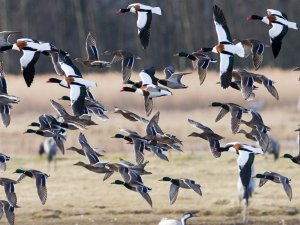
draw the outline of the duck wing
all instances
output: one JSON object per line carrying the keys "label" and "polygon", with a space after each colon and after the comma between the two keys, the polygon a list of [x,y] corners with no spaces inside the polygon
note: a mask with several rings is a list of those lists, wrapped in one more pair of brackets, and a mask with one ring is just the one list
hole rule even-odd
{"label": "duck wing", "polygon": [[221,119],[228,113],[230,109],[228,105],[224,104],[223,104],[221,109],[218,114],[215,120],[215,122],[217,122]]}
{"label": "duck wing", "polygon": [[276,89],[273,84],[275,83],[275,82],[262,75],[258,76],[258,79],[260,79],[265,87],[266,87],[268,91],[272,96],[278,100],[279,100],[279,95]]}
{"label": "duck wing", "polygon": [[54,67],[56,74],[60,75],[61,76],[65,76],[65,74],[63,70],[62,70],[60,65],[58,61],[58,53],[54,51],[49,51],[48,53],[50,54],[52,63]]}
{"label": "duck wing", "polygon": [[98,51],[96,45],[96,41],[94,37],[93,37],[91,33],[88,33],[86,40],[86,51],[88,56],[88,60],[96,61],[99,60],[99,56]]}
{"label": "duck wing", "polygon": [[292,189],[290,185],[289,179],[287,177],[281,176],[279,178],[287,195],[290,201],[292,200]]}
{"label": "duck wing", "polygon": [[138,12],[138,17],[137,24],[139,37],[142,45],[144,49],[146,49],[149,43],[150,35],[150,31],[152,18],[152,14],[151,10],[146,10],[142,11],[141,8]]}
{"label": "duck wing", "polygon": [[133,138],[132,141],[133,139],[134,147],[136,163],[139,164],[143,163],[144,159],[144,157],[143,152],[145,147],[145,143],[143,141],[138,138]]}
{"label": "duck wing", "polygon": [[1,105],[0,108],[1,117],[3,125],[6,127],[8,127],[10,123],[11,120],[10,115],[10,106],[8,105]]}
{"label": "duck wing", "polygon": [[249,185],[251,178],[251,174],[252,170],[251,170],[254,160],[255,156],[254,153],[249,153],[242,151],[240,151],[238,160],[238,164],[240,169],[240,178],[243,185],[243,186],[247,188]]}
{"label": "duck wing", "polygon": [[17,204],[17,197],[15,192],[14,191],[14,185],[16,182],[17,181],[13,181],[11,182],[5,182],[4,184],[4,188],[7,199],[10,204],[11,205],[15,207]]}
{"label": "duck wing", "polygon": [[232,40],[229,29],[227,25],[226,19],[221,9],[216,5],[214,5],[213,8],[213,16],[216,30],[218,37],[218,42],[232,42]]}
{"label": "duck wing", "polygon": [[22,33],[18,31],[3,31],[1,32],[0,33],[0,46],[4,46],[11,45],[11,44],[12,43],[8,42],[8,38],[9,38],[11,34]]}
{"label": "duck wing", "polygon": [[3,207],[4,209],[5,215],[9,224],[9,225],[13,225],[15,224],[15,220],[14,207],[10,205],[7,201],[4,201]]}
{"label": "duck wing", "polygon": [[277,57],[280,51],[282,43],[282,40],[286,34],[288,30],[288,26],[279,24],[277,23],[272,23],[272,27],[269,31],[270,41],[274,57],[275,58]]}
{"label": "duck wing", "polygon": [[225,88],[224,89],[229,87],[232,79],[232,74],[234,58],[232,54],[228,54],[222,53],[220,55],[220,73],[221,87]]}
{"label": "duck wing", "polygon": [[176,200],[178,195],[179,190],[179,186],[175,185],[176,184],[171,183],[169,193],[169,198],[170,204],[171,206],[174,202],[175,203]]}
{"label": "duck wing", "polygon": [[71,104],[74,115],[79,117],[80,116],[84,114],[87,114],[87,110],[85,104],[86,91],[86,87],[85,86],[73,85],[71,83],[70,88],[70,94]]}
{"label": "duck wing", "polygon": [[85,155],[89,161],[91,163],[89,164],[94,164],[99,162],[99,161],[98,157],[96,153],[90,146],[87,141],[85,137],[82,133],[80,133],[79,138],[79,143],[81,144],[82,148],[84,151]]}
{"label": "duck wing", "polygon": [[145,104],[144,102],[146,114],[148,116],[152,113],[153,107],[153,102],[152,98],[147,97],[149,96],[144,96],[144,98]]}
{"label": "duck wing", "polygon": [[146,200],[148,204],[152,207],[152,201],[150,195],[146,192],[148,192],[148,188],[144,186],[139,185],[138,187],[137,185],[137,189],[136,187],[138,193]]}
{"label": "duck wing", "polygon": [[192,189],[198,194],[201,196],[202,196],[202,192],[200,188],[201,187],[198,183],[197,185],[194,180],[186,179],[184,179],[184,182]]}
{"label": "duck wing", "polygon": [[26,83],[28,87],[30,87],[33,81],[35,73],[35,65],[39,58],[41,52],[37,51],[23,50],[23,54],[21,58],[20,59],[21,68],[23,72],[23,76]]}
{"label": "duck wing", "polygon": [[175,72],[175,68],[172,66],[167,66],[169,67],[165,67],[163,73],[164,71],[165,77],[165,79],[167,79]]}
{"label": "duck wing", "polygon": [[123,80],[123,84],[126,84],[130,78],[131,76],[132,69],[134,64],[134,57],[132,56],[124,56],[122,62],[122,68]]}
{"label": "duck wing", "polygon": [[35,176],[36,180],[36,184],[37,192],[42,204],[44,205],[46,203],[47,197],[47,193],[46,180],[46,176],[43,174],[36,174]]}
{"label": "duck wing", "polygon": [[181,84],[181,80],[184,75],[190,74],[190,72],[177,72],[179,73],[174,73],[167,79],[170,81],[176,83]]}

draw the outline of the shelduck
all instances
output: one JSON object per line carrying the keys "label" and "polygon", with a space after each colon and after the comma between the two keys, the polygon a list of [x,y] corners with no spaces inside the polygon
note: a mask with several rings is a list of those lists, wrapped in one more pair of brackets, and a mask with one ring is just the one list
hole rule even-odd
{"label": "shelduck", "polygon": [[142,45],[144,49],[146,49],[149,43],[152,18],[153,13],[161,16],[162,12],[160,7],[150,7],[152,6],[145,5],[138,3],[133,3],[135,4],[131,4],[125,9],[120,9],[117,13],[117,14],[129,12],[133,13],[138,15],[137,24],[138,30],[138,34]]}
{"label": "shelduck", "polygon": [[274,57],[275,58],[277,57],[280,51],[282,43],[283,37],[287,34],[288,28],[298,30],[298,25],[294,22],[288,21],[287,18],[286,14],[283,13],[277,10],[269,9],[267,9],[267,16],[261,17],[262,16],[252,15],[247,17],[247,20],[259,20],[268,25],[271,25],[272,27],[269,31],[270,41]]}
{"label": "shelduck", "polygon": [[187,214],[183,214],[181,218],[180,222],[176,220],[172,219],[163,218],[159,223],[158,225],[187,225],[187,220],[193,217],[195,217],[195,214],[193,213],[185,213]]}

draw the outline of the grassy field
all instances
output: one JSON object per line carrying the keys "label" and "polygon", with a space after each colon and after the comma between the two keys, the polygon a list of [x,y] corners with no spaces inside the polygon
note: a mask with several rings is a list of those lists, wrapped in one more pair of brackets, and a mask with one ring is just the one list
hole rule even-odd
{"label": "grassy field", "polygon": [[[241,209],[238,204],[236,186],[238,175],[235,155],[226,152],[220,159],[214,159],[207,150],[207,143],[203,140],[187,137],[191,132],[198,131],[187,123],[188,117],[211,127],[214,131],[227,138],[222,143],[235,140],[253,144],[251,141],[244,139],[242,135],[232,135],[230,129],[230,119],[228,115],[218,122],[213,122],[219,110],[207,106],[213,101],[234,102],[247,107],[252,102],[245,102],[239,92],[232,90],[222,90],[216,83],[218,79],[218,74],[210,71],[204,84],[200,87],[197,75],[194,73],[183,78],[183,82],[190,87],[185,90],[174,90],[172,96],[154,100],[154,114],[158,109],[161,113],[159,124],[164,131],[174,134],[184,141],[183,153],[172,152],[168,155],[170,162],[162,162],[147,152],[145,157],[151,161],[147,169],[154,174],[144,177],[145,184],[154,189],[150,194],[153,201],[152,210],[138,194],[127,190],[123,187],[109,184],[120,176],[116,175],[102,183],[102,176],[73,165],[77,161],[86,160],[67,151],[65,156],[59,155],[57,171],[48,171],[51,176],[48,180],[48,199],[46,205],[42,206],[37,197],[34,180],[26,179],[16,187],[20,209],[16,209],[16,224],[108,224],[156,224],[164,217],[179,219],[184,212],[195,211],[200,216],[190,220],[188,224],[242,224]],[[41,113],[55,113],[50,104],[50,99],[57,99],[63,95],[69,95],[68,90],[55,85],[44,83],[52,75],[37,76],[31,88],[26,88],[23,78],[7,75],[9,93],[21,97],[21,102],[13,108],[11,125],[7,128],[1,127],[0,134],[1,152],[11,155],[11,160],[8,164],[8,170],[2,176],[16,178],[12,172],[17,168],[47,170],[46,162],[37,156],[37,149],[43,138],[35,135],[23,134],[29,124],[37,119]],[[143,98],[130,93],[120,93],[121,83],[121,74],[93,74],[85,77],[98,83],[98,87],[92,90],[96,98],[108,108],[110,120],[104,122],[94,119],[99,125],[90,128],[84,132],[90,144],[106,151],[105,160],[117,162],[119,157],[134,161],[132,146],[126,144],[122,141],[110,138],[121,128],[128,128],[144,134],[145,125],[128,121],[113,113],[113,107],[117,106],[145,115],[143,107]],[[293,199],[290,203],[281,185],[268,182],[263,188],[257,188],[250,204],[250,224],[300,224],[300,186],[299,167],[284,159],[274,162],[272,157],[257,156],[255,163],[256,172],[271,170],[284,174],[292,179]],[[281,142],[282,152],[297,153],[295,130],[300,122],[299,112],[297,106],[299,91],[298,72],[265,69],[260,72],[276,82],[276,86],[281,100],[276,100],[261,86],[256,95],[258,100],[265,103],[261,114],[266,124],[272,128],[271,134]],[[194,178],[202,187],[203,197],[199,197],[192,190],[184,190],[180,192],[176,203],[170,207],[168,200],[169,183],[157,182],[162,176]],[[65,147],[79,146],[77,139],[79,131],[69,132]],[[137,80],[138,76],[134,73],[133,80]],[[251,117],[245,115],[246,121]]]}

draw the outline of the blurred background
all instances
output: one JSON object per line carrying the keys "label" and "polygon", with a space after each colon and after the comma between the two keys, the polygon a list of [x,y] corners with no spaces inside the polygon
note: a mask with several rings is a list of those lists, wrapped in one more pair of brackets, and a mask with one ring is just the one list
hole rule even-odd
{"label": "blurred background", "polygon": [[[42,0],[38,1],[32,0],[0,0],[1,5],[0,14],[0,24],[1,30],[15,30],[23,32],[19,37],[27,37],[44,41],[48,41],[70,53],[72,57],[85,56],[85,38],[90,31],[96,38],[99,51],[123,49],[131,51],[143,58],[134,67],[135,71],[146,67],[155,66],[159,71],[169,64],[183,69],[190,65],[188,61],[173,57],[174,52],[183,51],[191,52],[203,47],[211,47],[218,41],[213,22],[212,11],[212,3],[218,4],[224,12],[233,38],[252,38],[260,40],[267,44],[269,43],[268,26],[258,21],[246,21],[247,16],[254,14],[264,16],[267,8],[275,8],[286,13],[291,21],[299,22],[299,10],[300,6],[298,0],[251,0],[247,1],[241,0],[228,0],[224,1],[218,0],[189,0],[139,1],[142,3],[154,6],[159,5],[163,11],[163,16],[153,15],[150,43],[146,51],[142,49],[137,33],[136,21],[138,16],[129,13],[121,15],[115,15],[118,9],[127,7],[133,1],[123,0],[88,0]],[[284,68],[293,67],[299,63],[297,52],[300,52],[299,33],[290,29],[285,38],[280,55],[276,60],[272,57],[270,48],[266,49],[265,58],[263,66],[274,66]],[[19,58],[18,51],[5,54],[6,71],[13,73],[19,73],[19,67],[17,62]],[[47,63],[47,59],[41,59],[36,68],[38,73],[45,73],[54,72],[51,64]],[[236,56],[236,66],[250,65],[244,63]],[[218,69],[218,65],[213,65],[213,69]],[[292,55],[294,57],[286,57]]]}

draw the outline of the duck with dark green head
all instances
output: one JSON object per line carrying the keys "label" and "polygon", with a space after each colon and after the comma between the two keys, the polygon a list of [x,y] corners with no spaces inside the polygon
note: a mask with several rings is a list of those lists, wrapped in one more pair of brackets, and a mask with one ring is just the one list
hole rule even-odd
{"label": "duck with dark green head", "polygon": [[117,133],[119,134],[116,134],[110,138],[114,138],[123,139],[127,141],[132,144],[133,142],[132,138],[128,137],[130,136],[126,136],[122,134]]}
{"label": "duck with dark green head", "polygon": [[143,185],[131,184],[126,183],[123,181],[119,180],[116,180],[110,184],[122,185],[128,189],[132,191],[138,192],[147,202],[152,208],[152,201],[150,195],[148,194],[152,189]]}
{"label": "duck with dark green head", "polygon": [[179,188],[190,189],[194,190],[198,195],[202,196],[202,192],[200,188],[200,187],[202,187],[193,180],[184,178],[174,179],[170,177],[166,176],[159,180],[160,181],[171,182],[169,194],[169,198],[170,204],[171,206],[176,200],[178,195],[179,189]]}
{"label": "duck with dark green head", "polygon": [[211,62],[214,63],[218,61],[214,59],[209,57],[208,55],[203,54],[199,52],[194,52],[190,54],[185,52],[180,52],[174,55],[175,56],[184,57],[190,59],[192,62],[194,69],[197,69],[198,77],[199,75],[200,85],[202,85],[205,80],[208,67]]}
{"label": "duck with dark green head", "polygon": [[291,180],[291,179],[282,175],[281,174],[270,171],[267,171],[262,174],[256,174],[253,178],[260,178],[259,187],[262,187],[268,180],[272,181],[276,183],[282,183],[284,189],[290,201],[291,201],[292,197],[292,189],[290,184]]}
{"label": "duck with dark green head", "polygon": [[21,174],[19,178],[17,179],[17,183],[18,183],[23,179],[26,177],[28,177],[32,178],[36,180],[36,186],[38,195],[42,204],[44,205],[46,202],[47,198],[47,194],[46,179],[51,176],[47,174],[37,170],[28,170],[18,169],[13,173],[16,173]]}

